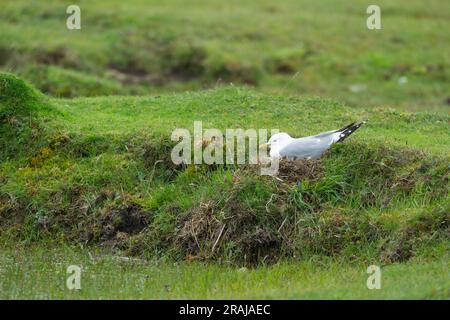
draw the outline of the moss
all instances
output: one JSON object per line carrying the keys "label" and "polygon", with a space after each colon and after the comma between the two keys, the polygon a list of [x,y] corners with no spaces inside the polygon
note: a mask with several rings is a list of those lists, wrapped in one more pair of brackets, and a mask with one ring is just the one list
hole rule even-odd
{"label": "moss", "polygon": [[1,122],[12,121],[12,118],[24,118],[29,117],[36,111],[39,106],[43,104],[44,96],[23,80],[12,74],[4,73],[0,73],[0,118]]}
{"label": "moss", "polygon": [[42,130],[41,121],[38,115],[39,112],[43,113],[51,111],[50,104],[45,96],[23,80],[11,74],[1,72],[0,77],[0,158],[11,156],[17,156],[30,150],[32,145],[38,140]]}

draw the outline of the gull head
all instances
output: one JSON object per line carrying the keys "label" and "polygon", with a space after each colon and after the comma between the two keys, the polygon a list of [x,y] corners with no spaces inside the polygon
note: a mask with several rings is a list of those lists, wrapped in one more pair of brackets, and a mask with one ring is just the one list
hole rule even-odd
{"label": "gull head", "polygon": [[266,145],[270,147],[270,154],[269,152],[270,157],[278,157],[280,156],[279,151],[288,144],[292,141],[292,137],[289,134],[285,133],[277,133],[272,136],[269,140]]}

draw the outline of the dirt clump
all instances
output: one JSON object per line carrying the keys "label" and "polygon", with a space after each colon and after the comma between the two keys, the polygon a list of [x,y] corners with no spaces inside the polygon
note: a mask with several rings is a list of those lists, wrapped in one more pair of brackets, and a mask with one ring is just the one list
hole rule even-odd
{"label": "dirt clump", "polygon": [[117,210],[113,211],[103,219],[102,218],[101,223],[105,228],[105,230],[110,231],[105,235],[108,236],[113,235],[119,232],[123,232],[129,234],[135,234],[141,231],[147,226],[149,217],[147,213],[143,212],[141,206],[134,204],[132,205],[126,206]]}
{"label": "dirt clump", "polygon": [[291,182],[299,182],[306,179],[311,181],[315,181],[319,179],[324,176],[324,168],[322,162],[319,160],[293,160],[281,159],[279,165],[279,170],[278,177],[286,181]]}
{"label": "dirt clump", "polygon": [[139,204],[130,204],[128,205],[124,205],[116,209],[110,209],[105,211],[93,224],[87,234],[87,241],[100,243],[104,246],[116,247],[128,239],[128,238],[141,232],[148,226],[152,218],[152,213],[145,211]]}
{"label": "dirt clump", "polygon": [[223,201],[207,201],[194,208],[185,216],[177,222],[178,230],[174,238],[175,244],[185,256],[187,260],[225,260],[251,266],[263,261],[268,261],[276,258],[281,244],[281,239],[278,233],[267,226],[260,216],[254,213],[242,203],[238,196],[240,188],[236,185],[232,190],[230,196]]}

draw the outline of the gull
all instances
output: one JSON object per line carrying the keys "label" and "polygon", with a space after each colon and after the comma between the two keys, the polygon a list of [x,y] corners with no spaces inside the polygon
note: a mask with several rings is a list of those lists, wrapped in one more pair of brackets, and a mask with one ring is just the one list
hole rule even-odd
{"label": "gull", "polygon": [[367,121],[362,121],[360,122],[354,122],[340,129],[324,132],[317,135],[299,138],[293,138],[288,134],[283,132],[273,135],[266,144],[261,145],[262,147],[266,145],[270,147],[270,157],[285,157],[290,160],[303,159],[319,159],[334,143],[338,143],[343,141],[350,135],[362,126]]}

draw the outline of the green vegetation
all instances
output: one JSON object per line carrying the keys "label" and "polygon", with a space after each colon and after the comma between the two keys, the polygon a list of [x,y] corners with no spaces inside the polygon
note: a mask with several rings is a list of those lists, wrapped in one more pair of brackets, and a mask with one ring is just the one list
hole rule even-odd
{"label": "green vegetation", "polygon": [[94,96],[116,93],[125,95],[207,88],[231,82],[253,86],[262,91],[328,97],[359,107],[389,105],[411,110],[445,110],[448,106],[448,90],[450,77],[449,42],[446,30],[450,29],[450,3],[439,0],[422,1],[418,0],[382,1],[376,2],[382,9],[382,30],[372,31],[366,28],[368,1],[356,0],[345,3],[336,0],[314,1],[229,1],[186,2],[181,0],[162,1],[135,0],[125,3],[119,0],[107,1],[77,1],[82,10],[82,30],[69,32],[65,26],[67,3],[59,1],[36,2],[4,0],[0,14],[0,63],[3,70],[20,74],[44,92],[63,97]]}
{"label": "green vegetation", "polygon": [[[75,243],[101,246],[149,259],[216,261],[222,264],[251,266],[274,263],[283,258],[308,259],[317,255],[387,263],[405,261],[426,251],[429,256],[441,256],[440,245],[448,241],[449,204],[448,199],[449,176],[447,115],[402,113],[387,109],[371,109],[358,111],[371,119],[364,129],[345,143],[337,146],[320,161],[281,162],[280,179],[260,175],[256,167],[234,167],[174,166],[169,156],[173,143],[169,138],[173,128],[192,128],[193,119],[203,120],[203,128],[249,127],[283,127],[296,136],[341,126],[355,118],[355,112],[347,107],[325,100],[262,95],[245,89],[225,88],[220,90],[141,98],[83,98],[72,100],[49,100],[43,110],[37,109],[33,117],[37,130],[21,144],[26,147],[22,153],[3,151],[0,171],[0,214],[4,241]],[[1,78],[7,93],[19,90],[32,93],[20,96],[19,104],[38,104],[38,94],[20,79],[7,74]],[[14,114],[6,113],[2,126],[8,127]],[[431,133],[425,137],[406,129]],[[310,124],[306,130],[302,123]]]}
{"label": "green vegetation", "polygon": [[[449,4],[441,1],[381,1],[383,30],[371,31],[365,27],[367,2],[309,1],[210,1],[206,2],[164,1],[78,1],[82,11],[82,30],[70,31],[65,28],[66,4],[60,1],[35,2],[4,0],[0,18],[0,298],[449,298],[448,264],[450,203],[449,56]],[[279,177],[260,176],[259,166],[207,165],[174,165],[170,158],[172,131],[178,127],[192,131],[194,121],[202,121],[204,128],[280,129],[298,137],[338,128],[356,120],[369,118],[362,129],[315,161],[281,161]],[[70,264],[83,265],[83,290],[75,293],[65,289],[66,266]],[[365,270],[370,263],[383,266],[383,290],[367,290]]]}
{"label": "green vegetation", "polygon": [[[47,247],[25,248],[17,247],[13,250],[0,251],[0,299],[24,298],[29,299],[228,299],[406,299],[448,299],[450,286],[447,260],[430,262],[422,259],[416,259],[406,263],[389,265],[382,267],[382,290],[367,290],[366,283],[368,275],[366,271],[367,265],[359,263],[350,265],[346,262],[327,259],[314,259],[307,261],[286,262],[271,266],[266,266],[255,269],[239,269],[212,264],[192,263],[171,264],[167,263],[157,263],[115,256],[97,254],[93,248],[86,250],[64,247],[56,249]],[[70,291],[66,287],[67,267],[74,264],[81,266],[81,290]]]}

